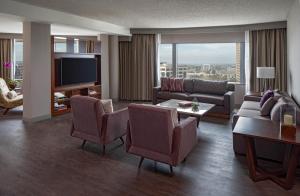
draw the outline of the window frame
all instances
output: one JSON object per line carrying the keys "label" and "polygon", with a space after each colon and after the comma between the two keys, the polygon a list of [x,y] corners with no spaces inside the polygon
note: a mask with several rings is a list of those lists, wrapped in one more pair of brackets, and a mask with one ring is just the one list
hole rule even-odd
{"label": "window frame", "polygon": [[[194,43],[161,43],[160,45],[168,44],[172,44],[172,61],[173,75],[178,76],[177,72],[178,68],[178,45],[183,44],[221,44],[222,42],[214,43],[216,42],[202,43],[196,42]],[[240,81],[233,82],[229,82],[229,83],[240,84],[244,84],[245,82],[245,42],[223,42],[225,43],[231,43],[240,44]],[[160,64],[159,62],[158,66],[160,66]],[[158,68],[160,71],[160,67]],[[159,61],[160,62],[160,58]]]}

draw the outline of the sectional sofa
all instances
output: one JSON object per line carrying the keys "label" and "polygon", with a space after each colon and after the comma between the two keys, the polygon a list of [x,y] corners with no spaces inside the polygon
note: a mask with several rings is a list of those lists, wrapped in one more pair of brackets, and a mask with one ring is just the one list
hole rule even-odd
{"label": "sectional sofa", "polygon": [[155,104],[172,99],[186,100],[191,101],[197,99],[199,102],[215,104],[216,106],[211,110],[210,114],[217,114],[229,118],[234,108],[234,84],[230,84],[226,81],[210,81],[194,79],[183,79],[183,92],[162,91],[160,87],[153,87],[153,104]]}
{"label": "sectional sofa", "polygon": [[[245,117],[265,120],[272,121],[271,116],[262,116],[260,110],[261,112],[260,101],[261,97],[257,96],[252,96],[246,95],[239,111],[235,114],[233,116],[232,130],[233,130],[240,116]],[[262,158],[281,162],[283,161],[286,148],[286,145],[281,143],[268,141],[264,140],[256,139],[255,142],[256,152],[258,157]],[[246,153],[246,147],[245,142],[243,137],[235,135],[233,135],[233,148],[235,153],[245,155]],[[282,96],[287,104],[294,105],[297,109],[297,124],[300,124],[300,109],[294,101],[287,93],[283,93],[275,92],[275,96],[279,100]]]}

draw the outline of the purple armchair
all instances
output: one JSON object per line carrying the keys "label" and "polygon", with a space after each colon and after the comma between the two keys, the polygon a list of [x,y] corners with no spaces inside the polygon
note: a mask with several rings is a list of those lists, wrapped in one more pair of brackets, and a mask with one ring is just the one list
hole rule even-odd
{"label": "purple armchair", "polygon": [[130,104],[128,108],[129,114],[129,120],[127,128],[126,151],[136,155],[141,156],[139,167],[140,168],[145,157],[163,163],[169,164],[171,174],[173,171],[172,166],[175,166],[182,162],[194,147],[197,141],[197,136],[196,131],[197,121],[195,117],[190,117],[178,123],[176,109],[164,108],[158,106],[146,105]]}
{"label": "purple armchair", "polygon": [[128,112],[127,108],[115,112],[109,113],[105,113],[104,108],[102,104],[99,99],[94,98],[85,96],[73,96],[71,99],[71,104],[73,119],[72,121],[71,136],[83,139],[82,148],[83,148],[87,140],[88,141],[104,145],[103,146],[103,155],[105,152],[105,145],[119,138],[122,142],[124,144],[122,136],[126,134],[126,129],[128,118]]}

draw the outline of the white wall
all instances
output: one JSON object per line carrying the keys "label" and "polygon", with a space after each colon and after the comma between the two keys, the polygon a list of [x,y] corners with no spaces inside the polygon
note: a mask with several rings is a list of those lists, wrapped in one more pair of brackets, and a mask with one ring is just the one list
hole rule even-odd
{"label": "white wall", "polygon": [[32,22],[23,22],[24,56],[24,77],[23,84],[24,100],[23,107],[24,105],[23,119],[26,121],[36,121],[44,119],[50,118],[51,114],[50,105],[51,79],[51,45],[50,28],[50,24],[44,24]]}
{"label": "white wall", "polygon": [[295,0],[294,4],[292,7],[288,16],[287,30],[288,46],[288,90],[289,92],[300,105],[300,86],[299,88],[300,80],[300,1],[296,0]]}
{"label": "white wall", "polygon": [[110,98],[114,100],[118,100],[119,98],[119,53],[118,40],[118,36],[116,35],[113,35],[109,36],[109,70],[110,78],[109,76],[110,82]]}
{"label": "white wall", "polygon": [[109,83],[110,83],[109,76],[109,36],[107,35],[101,34],[101,79],[102,99],[106,99],[110,98]]}

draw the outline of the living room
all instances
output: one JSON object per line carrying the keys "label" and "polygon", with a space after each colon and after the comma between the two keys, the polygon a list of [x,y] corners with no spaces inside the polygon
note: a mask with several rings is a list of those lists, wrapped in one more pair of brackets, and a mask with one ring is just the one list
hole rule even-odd
{"label": "living room", "polygon": [[298,195],[300,188],[299,174],[300,142],[300,92],[297,86],[299,69],[300,0],[168,1],[73,1],[1,0],[0,13],[0,137],[1,175],[0,195],[218,195]]}

